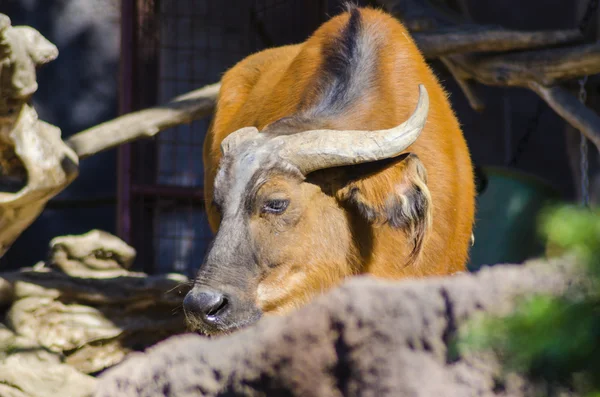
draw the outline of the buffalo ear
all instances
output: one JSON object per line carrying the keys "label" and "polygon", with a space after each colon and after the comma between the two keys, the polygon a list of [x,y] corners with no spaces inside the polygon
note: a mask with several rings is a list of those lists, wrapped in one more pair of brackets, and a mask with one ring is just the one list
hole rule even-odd
{"label": "buffalo ear", "polygon": [[373,174],[376,166],[372,164],[365,169],[366,173],[361,176],[357,169],[353,170],[354,175],[345,186],[337,193],[338,199],[355,208],[360,215],[373,225],[382,225],[386,224],[395,229],[404,231],[414,247],[410,255],[409,262],[413,262],[419,256],[431,225],[432,211],[431,195],[427,186],[427,173],[424,166],[416,154],[408,153],[394,159],[393,166],[389,160],[379,168],[390,167],[384,174]]}

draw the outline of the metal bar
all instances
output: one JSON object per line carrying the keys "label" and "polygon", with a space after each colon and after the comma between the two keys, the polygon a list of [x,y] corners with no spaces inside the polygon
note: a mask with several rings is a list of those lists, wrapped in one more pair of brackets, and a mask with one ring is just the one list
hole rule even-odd
{"label": "metal bar", "polygon": [[189,200],[195,203],[204,203],[204,190],[200,187],[190,187],[171,185],[132,185],[131,190],[132,194],[136,196],[144,196],[148,198],[167,199],[172,199]]}
{"label": "metal bar", "polygon": [[[121,5],[121,39],[119,81],[119,115],[130,113],[133,109],[133,100],[132,102],[133,88],[134,53],[135,43],[135,0],[122,0]],[[117,181],[117,235],[127,243],[131,243],[132,239],[131,230],[130,194],[131,176],[131,144],[125,144],[118,148]]]}
{"label": "metal bar", "polygon": [[[160,16],[158,0],[136,0],[137,12],[136,18],[137,22],[137,44],[136,48],[137,64],[135,79],[135,98],[134,105],[139,109],[157,105],[158,100],[159,56]],[[155,207],[146,205],[147,197],[134,194],[133,187],[138,184],[144,185],[155,183],[156,169],[157,165],[156,156],[156,140],[151,140],[135,142],[133,154],[134,165],[131,191],[135,204],[135,212],[132,217],[135,226],[132,235],[132,242],[138,253],[138,260],[146,273],[153,274],[156,270],[154,246],[153,242],[155,217]]]}
{"label": "metal bar", "polygon": [[69,198],[54,198],[49,201],[46,206],[47,209],[78,208],[96,208],[100,206],[113,206],[117,204],[117,197],[113,195],[108,195],[104,196],[89,197]]}

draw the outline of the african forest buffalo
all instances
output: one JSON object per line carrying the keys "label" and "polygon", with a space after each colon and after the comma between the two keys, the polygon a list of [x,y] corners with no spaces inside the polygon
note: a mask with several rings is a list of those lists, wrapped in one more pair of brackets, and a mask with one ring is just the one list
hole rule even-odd
{"label": "african forest buffalo", "polygon": [[474,175],[468,147],[446,94],[403,25],[391,16],[376,9],[352,7],[325,23],[304,43],[265,50],[244,59],[224,74],[215,114],[204,145],[206,211],[215,237],[183,306],[190,328],[205,334],[227,333],[255,322],[264,314],[282,314],[302,305],[352,275],[366,274],[389,279],[451,274],[465,269],[474,221],[475,201]]}

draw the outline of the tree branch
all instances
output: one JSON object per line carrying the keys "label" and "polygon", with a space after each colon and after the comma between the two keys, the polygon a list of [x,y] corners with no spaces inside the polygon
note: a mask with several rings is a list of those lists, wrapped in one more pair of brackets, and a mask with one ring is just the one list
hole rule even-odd
{"label": "tree branch", "polygon": [[447,57],[441,57],[440,60],[447,68],[456,81],[468,100],[470,105],[474,110],[478,111],[482,111],[485,107],[483,101],[476,93],[472,83],[465,74],[460,71]]}
{"label": "tree branch", "polygon": [[502,28],[473,25],[464,27],[420,33],[416,32],[413,36],[418,46],[425,56],[430,59],[453,54],[477,52],[502,52],[512,50],[519,50],[551,46],[582,41],[582,34],[577,30],[537,31],[527,32],[507,30]]}
{"label": "tree branch", "polygon": [[555,111],[564,119],[575,128],[583,133],[592,142],[600,152],[600,116],[590,109],[580,103],[581,102],[562,87],[547,87],[532,81],[528,86],[535,92]]}
{"label": "tree branch", "polygon": [[581,33],[576,30],[526,32],[512,31],[496,27],[472,24],[446,6],[433,6],[429,0],[377,0],[388,12],[400,19],[409,30],[426,58],[440,58],[457,82],[467,98],[472,108],[478,111],[484,107],[483,101],[477,96],[470,81],[475,80],[483,85],[525,87],[534,91],[567,122],[591,140],[600,152],[600,116],[580,102],[563,88],[555,84],[586,75],[600,74],[600,43],[578,45],[567,47],[556,47],[560,45],[572,44],[583,39]]}
{"label": "tree branch", "polygon": [[463,79],[472,78],[485,85],[498,86],[509,86],[528,87],[530,80],[548,86],[566,80],[582,76],[600,73],[600,43],[595,43],[564,48],[548,49],[496,55],[479,54],[459,55],[452,55],[447,57],[457,71],[458,75]]}
{"label": "tree branch", "polygon": [[66,142],[76,153],[82,159],[97,153],[140,138],[153,137],[159,132],[177,125],[188,123],[211,114],[213,110],[219,90],[220,84],[216,83],[191,92],[178,97],[164,105],[126,114],[115,119],[101,124],[71,136]]}
{"label": "tree branch", "polygon": [[[379,0],[393,13],[405,16],[407,20],[422,19],[427,16],[438,29],[434,32],[415,33],[414,38],[427,58],[440,57],[456,79],[474,109],[481,110],[484,106],[473,90],[468,80],[474,79],[483,84],[507,86],[527,86],[531,80],[547,85],[576,76],[600,72],[600,44],[585,45],[569,48],[540,50],[513,54],[491,55],[457,55],[461,53],[479,51],[495,52],[571,43],[581,39],[580,33],[575,30],[540,32],[525,32],[511,31],[496,27],[468,24],[458,28],[454,27],[460,20],[459,15],[448,10],[439,10],[428,3],[414,0]],[[206,116],[212,112],[220,84],[214,84],[177,98],[165,105],[128,114],[74,135],[67,140],[67,144],[82,158],[140,138],[152,137],[162,130]]]}

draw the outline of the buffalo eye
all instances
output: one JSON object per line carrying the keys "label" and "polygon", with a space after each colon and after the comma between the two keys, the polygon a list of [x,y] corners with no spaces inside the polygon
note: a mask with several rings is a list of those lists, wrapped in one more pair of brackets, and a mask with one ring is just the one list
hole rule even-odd
{"label": "buffalo eye", "polygon": [[262,213],[280,214],[284,212],[287,208],[289,204],[289,200],[283,199],[272,199],[274,200],[269,200],[264,203],[262,207]]}

